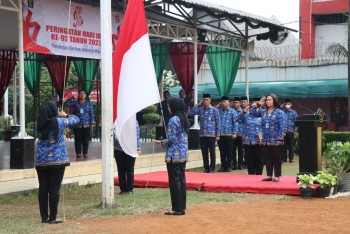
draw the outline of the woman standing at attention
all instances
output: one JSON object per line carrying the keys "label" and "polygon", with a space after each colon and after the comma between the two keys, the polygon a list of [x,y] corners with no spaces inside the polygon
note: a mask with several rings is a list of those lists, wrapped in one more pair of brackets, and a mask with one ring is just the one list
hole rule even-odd
{"label": "woman standing at attention", "polygon": [[[78,95],[73,97],[66,101],[64,99],[64,105],[73,109],[72,113],[79,117],[80,121],[78,125],[73,126],[74,131],[76,158],[80,159],[81,155],[81,146],[82,148],[84,158],[88,157],[88,151],[90,136],[90,128],[95,126],[94,113],[93,108],[91,102],[86,100],[86,94],[84,90],[79,90]],[[76,100],[77,98],[78,96],[78,100]]]}
{"label": "woman standing at attention", "polygon": [[[73,115],[69,116],[64,112],[58,113],[58,108],[55,102],[51,101],[48,101],[41,107],[36,125],[36,130],[38,134],[38,141],[36,161],[35,166],[37,171],[39,183],[39,193],[38,195],[40,212],[42,220],[42,223],[54,224],[64,222],[61,220],[56,218],[59,199],[59,192],[62,180],[64,175],[65,167],[70,165],[70,164],[64,140],[64,130],[69,127],[78,123],[79,123],[79,118]],[[48,210],[48,203],[50,208],[50,216]]]}
{"label": "woman standing at attention", "polygon": [[185,215],[186,205],[186,180],[185,175],[186,163],[188,160],[188,139],[189,125],[185,113],[185,105],[182,99],[174,97],[170,97],[168,100],[169,109],[172,116],[169,121],[167,131],[167,136],[168,138],[162,141],[155,140],[154,143],[163,145],[167,149],[165,157],[165,161],[167,165],[169,183],[172,207],[172,210],[164,213],[166,215]]}
{"label": "woman standing at attention", "polygon": [[[281,162],[283,153],[283,144],[285,132],[286,125],[284,112],[280,109],[280,105],[277,96],[274,94],[270,94],[266,96],[265,104],[267,109],[262,109],[257,111],[257,115],[262,117],[262,150],[263,160],[266,165],[267,177],[261,181],[268,181],[279,182],[281,174]],[[273,171],[275,176],[272,179]],[[247,112],[246,108],[243,112]]]}

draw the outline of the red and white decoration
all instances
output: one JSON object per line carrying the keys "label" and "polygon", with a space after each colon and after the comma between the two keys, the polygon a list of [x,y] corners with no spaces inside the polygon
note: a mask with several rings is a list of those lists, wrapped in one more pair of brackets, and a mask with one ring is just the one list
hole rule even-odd
{"label": "red and white decoration", "polygon": [[[100,59],[101,55],[100,11],[99,8],[64,0],[46,1],[48,0],[37,0],[33,1],[23,0],[23,21],[24,51],[32,52],[86,58]],[[112,42],[114,48],[118,39],[118,35],[123,18],[123,14],[118,12],[112,12]],[[30,2],[29,7],[27,2]]]}

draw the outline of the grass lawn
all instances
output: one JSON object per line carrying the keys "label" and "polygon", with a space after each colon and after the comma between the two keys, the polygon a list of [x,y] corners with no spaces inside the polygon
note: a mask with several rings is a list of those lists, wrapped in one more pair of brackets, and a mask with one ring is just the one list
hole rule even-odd
{"label": "grass lawn", "polygon": [[[101,209],[100,206],[102,193],[101,184],[89,184],[84,186],[79,186],[75,185],[67,186],[61,192],[59,207],[58,216],[63,218],[64,214],[66,219],[73,219],[79,217],[114,216],[120,216],[150,213],[159,213],[169,209],[171,207],[169,189],[137,188],[134,189],[134,194],[130,195],[118,195],[119,187],[115,187],[115,193],[116,209]],[[0,223],[0,233],[45,233],[49,225],[41,224],[41,220],[39,210],[37,198],[37,190],[33,191],[7,195],[0,195],[0,212],[1,216]],[[234,202],[254,195],[251,194],[239,193],[210,193],[194,191],[188,191],[187,200],[188,205],[194,204],[213,203]],[[295,175],[298,171],[298,157],[296,157],[295,163],[284,163],[282,167],[282,175]],[[262,196],[274,196],[278,199],[289,199],[285,196],[267,195]],[[230,173],[247,173],[247,171],[238,171],[236,170]],[[202,171],[202,168],[188,170],[191,171]],[[71,232],[75,230],[66,230],[63,232]]]}

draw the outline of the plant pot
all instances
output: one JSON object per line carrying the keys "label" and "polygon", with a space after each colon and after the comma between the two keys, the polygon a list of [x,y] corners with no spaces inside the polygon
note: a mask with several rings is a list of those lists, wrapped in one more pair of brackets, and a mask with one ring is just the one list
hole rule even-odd
{"label": "plant pot", "polygon": [[8,131],[4,131],[2,132],[3,136],[3,140],[6,141],[10,141],[11,139],[14,135],[14,132],[16,131],[10,130]]}
{"label": "plant pot", "polygon": [[344,192],[344,185],[342,184],[338,184],[337,187],[337,192],[340,193]]}
{"label": "plant pot", "polygon": [[332,188],[324,188],[318,187],[317,189],[317,193],[318,197],[323,198],[327,197],[331,195]]}
{"label": "plant pot", "polygon": [[350,190],[350,173],[345,174],[342,178],[342,184],[344,185],[344,189],[343,192],[349,192]]}
{"label": "plant pot", "polygon": [[332,194],[334,195],[338,193],[338,185],[335,185],[333,188],[333,193]]}
{"label": "plant pot", "polygon": [[310,199],[312,196],[313,192],[313,188],[299,188],[300,194],[301,197],[305,199]]}

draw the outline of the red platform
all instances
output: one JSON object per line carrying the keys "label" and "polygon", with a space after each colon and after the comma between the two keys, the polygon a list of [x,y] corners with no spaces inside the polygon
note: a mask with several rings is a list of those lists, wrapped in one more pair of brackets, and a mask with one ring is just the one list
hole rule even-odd
{"label": "red platform", "polygon": [[[300,194],[298,186],[296,182],[296,176],[280,176],[280,182],[264,182],[260,180],[267,176],[261,175],[261,176],[237,174],[219,173],[210,173],[186,172],[187,189],[211,192],[227,192],[250,193],[273,194],[279,194],[296,195]],[[159,171],[161,172],[156,172],[140,174],[136,174],[134,183],[135,187],[151,187],[168,188],[168,176],[166,171]],[[118,177],[115,177],[114,184],[118,186]]]}

